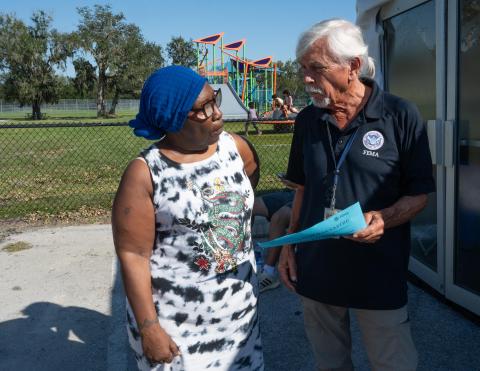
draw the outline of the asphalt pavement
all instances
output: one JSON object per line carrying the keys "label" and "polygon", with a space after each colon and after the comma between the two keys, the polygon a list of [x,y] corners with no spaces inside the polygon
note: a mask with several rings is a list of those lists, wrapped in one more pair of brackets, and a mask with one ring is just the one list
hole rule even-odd
{"label": "asphalt pavement", "polygon": [[[125,328],[125,314],[123,290],[112,243],[110,225],[83,226],[39,229],[12,235],[0,244],[0,370],[63,370],[67,371],[86,370],[136,370],[135,363],[128,347]],[[409,306],[413,335],[419,354],[419,370],[480,370],[480,327],[453,309],[414,285],[409,285]],[[282,287],[260,294],[259,311],[266,371],[305,371],[315,369],[312,354],[303,330],[303,313],[297,296]],[[357,370],[369,370],[367,357],[361,343],[361,336],[353,319],[353,359]],[[8,252],[3,250],[7,245],[20,241],[27,243],[25,251]]]}

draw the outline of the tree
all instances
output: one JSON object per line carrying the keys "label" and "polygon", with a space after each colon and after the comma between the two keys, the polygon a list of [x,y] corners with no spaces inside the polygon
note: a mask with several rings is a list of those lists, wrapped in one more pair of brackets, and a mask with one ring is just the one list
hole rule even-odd
{"label": "tree", "polygon": [[42,11],[33,12],[31,19],[32,25],[28,26],[12,15],[0,15],[0,72],[4,81],[3,89],[6,99],[18,101],[22,106],[28,104],[32,106],[32,120],[41,119],[41,112],[40,108],[42,103],[58,103],[60,81],[55,72],[58,69],[66,69],[66,59],[73,54],[73,45],[70,35],[61,33],[51,28],[52,18]]}
{"label": "tree", "polygon": [[109,70],[114,67],[114,61],[120,58],[128,58],[128,56],[122,54],[121,42],[128,30],[128,25],[124,22],[125,16],[121,13],[113,14],[110,5],[94,5],[93,9],[86,7],[76,8],[81,18],[80,23],[78,27],[77,36],[78,43],[83,51],[90,54],[95,62],[97,73],[96,79],[97,85],[97,117],[106,117],[106,96]]}
{"label": "tree", "polygon": [[79,96],[75,88],[73,81],[73,79],[66,76],[58,76],[58,81],[59,85],[58,92],[59,97],[63,99],[75,99]]}
{"label": "tree", "polygon": [[111,115],[115,114],[116,108],[120,95],[139,96],[144,80],[154,71],[164,65],[164,59],[161,46],[149,42],[145,42],[139,28],[134,25],[128,25],[128,29],[119,45],[122,51],[120,57],[116,58],[113,62],[109,80],[109,89],[113,94],[112,104],[109,113]]}
{"label": "tree", "polygon": [[75,72],[75,77],[72,79],[75,90],[80,97],[83,98],[90,96],[94,89],[96,81],[96,71],[94,66],[87,60],[83,58],[78,58],[73,61]]}
{"label": "tree", "polygon": [[305,98],[307,95],[304,89],[303,77],[299,69],[299,65],[296,61],[288,60],[286,62],[278,61],[277,64],[278,73],[277,78],[277,94],[281,94],[283,90],[288,89],[292,95],[298,98]]}
{"label": "tree", "polygon": [[171,41],[167,45],[167,53],[170,59],[172,64],[177,65],[181,65],[187,67],[192,67],[196,65],[197,56],[196,55],[196,51],[192,40],[187,41],[180,36],[176,37],[172,37]]}
{"label": "tree", "polygon": [[5,95],[5,78],[6,78],[5,74],[1,74],[0,72],[0,100],[5,100],[6,96]]}

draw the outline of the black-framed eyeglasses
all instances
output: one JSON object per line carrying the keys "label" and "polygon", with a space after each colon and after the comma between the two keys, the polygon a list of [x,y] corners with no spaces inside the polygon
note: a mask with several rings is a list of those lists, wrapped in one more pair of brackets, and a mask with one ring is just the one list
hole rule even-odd
{"label": "black-framed eyeglasses", "polygon": [[213,98],[203,104],[201,108],[195,109],[190,109],[194,114],[190,118],[194,120],[200,121],[204,121],[210,118],[213,115],[216,105],[218,109],[221,105],[222,99],[222,95],[220,88],[214,91]]}

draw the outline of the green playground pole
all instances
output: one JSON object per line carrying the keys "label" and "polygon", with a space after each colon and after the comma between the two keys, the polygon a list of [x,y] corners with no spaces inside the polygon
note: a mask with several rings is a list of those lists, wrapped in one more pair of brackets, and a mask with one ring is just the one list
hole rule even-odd
{"label": "green playground pole", "polygon": [[213,67],[213,74],[214,72],[213,79],[213,83],[216,83],[216,79],[215,74],[216,70],[215,61],[216,60],[215,55],[215,44],[212,44],[212,49],[213,61],[212,60]]}
{"label": "green playground pole", "polygon": [[250,87],[248,96],[248,100],[247,105],[252,99],[252,93],[254,88],[253,83],[254,85],[253,76],[253,72],[254,68],[253,67],[250,71],[250,78],[249,76],[250,82]]}
{"label": "green playground pole", "polygon": [[255,76],[252,76],[252,86],[251,101],[256,101],[256,97],[255,97],[257,89],[257,82]]}
{"label": "green playground pole", "polygon": [[205,60],[205,76],[208,80],[208,76],[207,72],[208,72],[209,59],[208,44],[205,44],[205,51],[206,55]]}
{"label": "green playground pole", "polygon": [[[220,49],[221,55],[221,67],[223,73],[224,70],[224,60],[223,45],[224,45],[223,42],[223,35],[221,38],[221,51]],[[223,81],[222,82],[223,84]]]}
{"label": "green playground pole", "polygon": [[[246,48],[244,43],[243,48],[243,56],[244,66],[244,70],[246,67]],[[247,94],[244,94],[244,95],[248,100]],[[245,80],[246,76],[245,73],[243,75]],[[245,99],[244,102],[242,103],[245,103]],[[245,86],[245,84],[242,85]],[[243,95],[243,92],[242,93]]]}
{"label": "green playground pole", "polygon": [[267,106],[268,92],[267,94],[268,86],[268,73],[267,69],[265,69],[264,78],[265,84],[264,89],[265,87],[264,96],[265,102],[264,107],[265,105],[265,111],[267,111]]}
{"label": "green playground pole", "polygon": [[199,43],[196,43],[197,60],[197,73],[201,72],[199,70],[200,65],[199,52]]}
{"label": "green playground pole", "polygon": [[273,91],[274,87],[274,75],[273,68],[270,70],[271,74],[271,84],[272,94],[270,94],[270,96],[276,93],[276,92]]}
{"label": "green playground pole", "polygon": [[238,50],[235,51],[236,55],[236,89],[237,95],[240,96],[240,92],[239,71],[238,51]]}

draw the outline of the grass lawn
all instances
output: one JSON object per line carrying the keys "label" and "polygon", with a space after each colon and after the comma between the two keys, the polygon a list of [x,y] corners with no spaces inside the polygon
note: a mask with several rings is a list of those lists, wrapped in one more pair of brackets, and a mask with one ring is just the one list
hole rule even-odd
{"label": "grass lawn", "polygon": [[101,123],[122,122],[127,122],[135,116],[138,110],[126,111],[127,110],[118,111],[113,117],[105,118],[96,118],[96,111],[92,110],[62,111],[58,110],[46,110],[41,113],[45,114],[45,118],[41,120],[36,120],[36,121],[29,119],[31,112],[26,112],[22,111],[16,112],[0,112],[0,120],[4,120],[13,123],[11,124],[26,123],[42,123],[40,124],[49,123],[67,123],[71,122],[92,123],[103,122]]}
{"label": "grass lawn", "polygon": [[[0,221],[15,218],[40,219],[52,216],[61,216],[79,212],[88,215],[105,215],[109,210],[122,173],[129,161],[137,156],[142,149],[148,146],[151,142],[133,136],[130,128],[126,126],[32,128],[7,129],[0,126]],[[256,193],[262,193],[283,188],[274,174],[286,171],[291,138],[291,134],[275,134],[271,125],[262,124],[263,136],[253,135],[253,129],[249,138],[257,150],[261,160],[261,180]],[[232,132],[243,133],[243,123],[225,123],[225,130]],[[83,116],[80,122],[87,122]]]}

